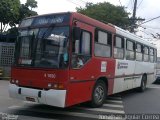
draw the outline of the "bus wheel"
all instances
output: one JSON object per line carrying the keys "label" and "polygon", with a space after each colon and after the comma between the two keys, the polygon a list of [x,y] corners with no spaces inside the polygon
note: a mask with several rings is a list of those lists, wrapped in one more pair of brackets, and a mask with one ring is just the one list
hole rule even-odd
{"label": "bus wheel", "polygon": [[139,87],[139,91],[142,92],[144,92],[146,88],[147,81],[147,77],[148,76],[144,75],[143,74],[141,82],[141,86]]}
{"label": "bus wheel", "polygon": [[103,81],[98,81],[94,87],[92,94],[91,107],[101,107],[105,101],[107,96],[107,92],[106,85]]}

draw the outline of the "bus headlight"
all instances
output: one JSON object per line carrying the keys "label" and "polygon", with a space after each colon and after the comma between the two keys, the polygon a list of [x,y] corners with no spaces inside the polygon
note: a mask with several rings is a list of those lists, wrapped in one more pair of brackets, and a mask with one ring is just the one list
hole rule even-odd
{"label": "bus headlight", "polygon": [[52,84],[50,83],[48,83],[48,88],[51,88],[52,86]]}
{"label": "bus headlight", "polygon": [[59,88],[58,87],[58,84],[54,84],[53,87],[55,89]]}
{"label": "bus headlight", "polygon": [[60,83],[58,84],[54,84],[52,88],[55,89],[64,89],[64,85]]}
{"label": "bus headlight", "polygon": [[17,80],[14,82],[17,84],[20,82]]}
{"label": "bus headlight", "polygon": [[12,78],[11,83],[15,83],[15,79],[14,81]]}

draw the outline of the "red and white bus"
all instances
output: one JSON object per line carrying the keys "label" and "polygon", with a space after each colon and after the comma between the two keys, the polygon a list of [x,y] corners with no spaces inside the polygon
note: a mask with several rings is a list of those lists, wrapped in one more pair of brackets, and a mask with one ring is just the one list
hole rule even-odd
{"label": "red and white bus", "polygon": [[16,44],[15,60],[11,72],[11,79],[9,87],[9,93],[12,98],[36,102],[53,106],[62,107],[68,107],[80,103],[89,101],[93,107],[98,107],[102,106],[107,96],[116,93],[138,87],[141,91],[145,90],[147,84],[152,83],[155,78],[154,72],[157,53],[156,47],[133,34],[132,34],[113,25],[103,23],[78,13],[70,12],[66,13],[58,13],[32,17],[24,19],[19,26],[19,35]]}

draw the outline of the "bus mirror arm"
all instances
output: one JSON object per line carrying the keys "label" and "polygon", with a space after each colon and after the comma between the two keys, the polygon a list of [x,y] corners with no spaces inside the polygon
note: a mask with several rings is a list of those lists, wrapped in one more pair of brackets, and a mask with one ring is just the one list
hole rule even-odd
{"label": "bus mirror arm", "polygon": [[80,40],[81,31],[80,27],[73,27],[73,41],[78,40]]}

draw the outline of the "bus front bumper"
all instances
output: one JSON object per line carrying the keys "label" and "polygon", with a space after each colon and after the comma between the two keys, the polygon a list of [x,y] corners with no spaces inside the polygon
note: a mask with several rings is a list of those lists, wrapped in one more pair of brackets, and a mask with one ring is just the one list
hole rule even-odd
{"label": "bus front bumper", "polygon": [[20,87],[14,84],[10,84],[9,87],[9,93],[10,97],[17,99],[20,99],[25,101],[29,101],[36,102],[41,104],[45,104],[53,106],[60,107],[64,108],[65,106],[66,90],[53,90],[55,89],[47,90],[41,90],[28,88],[22,87]]}

